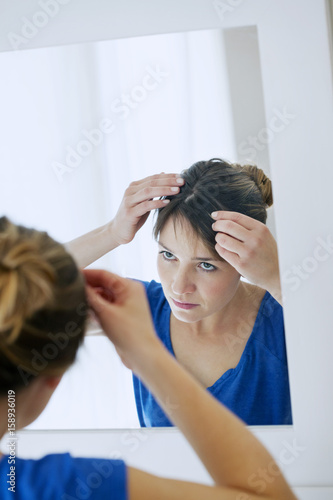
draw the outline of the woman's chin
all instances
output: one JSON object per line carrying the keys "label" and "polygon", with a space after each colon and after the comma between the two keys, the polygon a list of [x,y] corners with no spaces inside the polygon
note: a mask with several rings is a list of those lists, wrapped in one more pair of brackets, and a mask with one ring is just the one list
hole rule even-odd
{"label": "woman's chin", "polygon": [[181,310],[173,308],[172,307],[172,312],[175,318],[179,320],[180,321],[187,323],[194,323],[201,320],[202,318],[198,315],[197,311],[196,313],[192,310]]}

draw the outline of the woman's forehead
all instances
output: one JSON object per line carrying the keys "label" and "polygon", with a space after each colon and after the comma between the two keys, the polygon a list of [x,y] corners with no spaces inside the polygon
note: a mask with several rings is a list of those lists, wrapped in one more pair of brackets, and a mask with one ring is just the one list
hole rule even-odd
{"label": "woman's forehead", "polygon": [[177,252],[176,250],[195,256],[206,257],[211,259],[212,258],[216,259],[216,255],[214,255],[208,245],[197,233],[188,221],[183,216],[178,218],[170,218],[163,227],[159,236],[159,243],[171,251]]}
{"label": "woman's forehead", "polygon": [[175,239],[184,239],[194,241],[201,239],[190,223],[186,218],[182,216],[176,217],[170,217],[166,222],[160,234],[160,239],[164,237]]}

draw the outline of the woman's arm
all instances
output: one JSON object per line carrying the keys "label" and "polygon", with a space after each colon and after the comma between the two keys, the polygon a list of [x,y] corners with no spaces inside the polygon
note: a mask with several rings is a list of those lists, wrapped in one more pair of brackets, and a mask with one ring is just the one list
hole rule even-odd
{"label": "woman's arm", "polygon": [[162,173],[145,178],[131,183],[125,192],[120,206],[114,219],[109,223],[69,242],[65,245],[67,249],[74,257],[79,267],[84,268],[110,251],[122,244],[129,243],[148,218],[150,211],[156,209],[163,207],[170,200],[160,200],[159,198],[163,196],[168,196],[179,193],[179,188],[185,181],[177,174],[166,174]]}
{"label": "woman's arm", "polygon": [[[262,499],[290,500],[295,498],[272,457],[240,420],[210,395],[168,352],[155,334],[144,289],[140,283],[124,279],[104,271],[88,270],[85,274],[89,286],[87,290],[89,301],[99,320],[106,334],[114,344],[125,365],[134,371],[149,388],[174,424],[181,430],[197,453],[217,485],[212,487],[158,478],[133,469],[129,470],[129,482],[130,500],[167,499],[230,499],[239,500]],[[260,471],[270,471],[274,469],[274,481],[255,481]],[[111,296],[113,301],[105,300]]]}
{"label": "woman's arm", "polygon": [[[248,498],[240,495],[245,493],[250,494],[249,498],[267,498],[287,500],[292,497],[290,490],[282,475],[276,476],[278,467],[268,452],[246,428],[242,422],[217,401],[195,381],[191,375],[183,369],[171,355],[162,346],[158,348],[153,348],[145,360],[135,366],[135,370],[137,374],[158,400],[161,406],[176,426],[181,430],[200,458],[217,486],[211,498],[238,498]],[[194,496],[195,488],[187,486],[183,491],[192,493],[187,496],[179,496],[179,498],[199,498],[205,491],[201,491]],[[269,477],[269,482],[265,483],[261,478],[264,470]],[[164,498],[174,498],[174,494],[180,484],[174,484],[173,494]],[[148,498],[143,496],[133,496],[134,500]],[[206,492],[201,498],[210,498]],[[274,477],[269,471],[274,471]]]}
{"label": "woman's arm", "polygon": [[112,229],[113,220],[111,222],[81,236],[65,244],[67,250],[76,260],[78,267],[83,268],[89,265],[110,251],[119,246],[119,245],[115,237],[115,233]]}

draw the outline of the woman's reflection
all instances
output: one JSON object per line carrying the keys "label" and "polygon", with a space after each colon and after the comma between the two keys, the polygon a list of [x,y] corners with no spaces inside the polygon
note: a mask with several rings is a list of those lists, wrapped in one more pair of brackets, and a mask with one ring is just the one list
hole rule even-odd
{"label": "woman's reflection", "polygon": [[[126,191],[116,216],[111,223],[67,244],[81,265],[86,265],[110,250],[133,239],[138,229],[143,225],[151,210],[158,209],[154,232],[159,245],[158,270],[161,283],[145,282],[146,289],[157,334],[166,347],[207,389],[212,395],[228,407],[249,425],[279,425],[292,423],[287,361],[284,334],[283,314],[280,297],[279,271],[276,242],[265,225],[267,216],[266,208],[272,204],[271,182],[260,169],[254,166],[241,166],[216,159],[196,163],[181,174],[181,178],[172,174],[160,174],[132,183]],[[172,424],[149,391],[137,377],[133,376],[136,404],[141,426],[168,426]],[[240,280],[241,275],[253,284]]]}

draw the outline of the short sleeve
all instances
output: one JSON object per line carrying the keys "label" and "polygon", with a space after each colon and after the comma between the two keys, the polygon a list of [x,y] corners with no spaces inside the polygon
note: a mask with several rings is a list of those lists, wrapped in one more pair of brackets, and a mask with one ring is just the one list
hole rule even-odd
{"label": "short sleeve", "polygon": [[[20,500],[33,500],[45,498],[52,500],[67,500],[80,499],[99,500],[103,499],[114,500],[127,500],[127,469],[124,461],[93,458],[75,458],[68,454],[54,454],[48,455],[39,460],[30,460],[16,459],[15,470],[15,499]],[[1,487],[1,499],[13,499],[13,493]],[[3,462],[8,458],[3,456],[0,470],[2,475],[7,472]]]}

